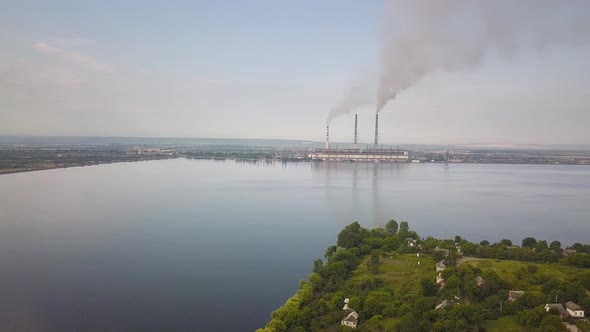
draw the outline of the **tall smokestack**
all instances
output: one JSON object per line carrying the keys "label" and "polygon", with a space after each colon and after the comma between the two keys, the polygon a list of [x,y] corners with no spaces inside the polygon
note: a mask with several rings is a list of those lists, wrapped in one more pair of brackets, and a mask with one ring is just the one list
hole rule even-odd
{"label": "tall smokestack", "polygon": [[355,114],[354,134],[354,148],[357,148],[358,133],[357,133],[358,115],[359,114]]}
{"label": "tall smokestack", "polygon": [[329,124],[326,128],[326,149],[329,149]]}
{"label": "tall smokestack", "polygon": [[375,131],[374,146],[376,150],[378,146],[378,113],[376,114],[375,125]]}

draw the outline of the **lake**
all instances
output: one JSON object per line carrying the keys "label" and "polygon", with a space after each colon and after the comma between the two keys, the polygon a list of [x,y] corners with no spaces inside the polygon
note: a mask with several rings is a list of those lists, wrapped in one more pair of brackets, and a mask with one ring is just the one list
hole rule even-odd
{"label": "lake", "polygon": [[114,164],[5,175],[0,176],[0,331],[252,331],[266,323],[272,311],[281,305],[298,288],[298,282],[311,271],[313,260],[322,256],[326,247],[336,242],[337,232],[356,219],[365,227],[383,226],[388,219],[405,220],[422,236],[451,237],[458,235],[473,241],[511,239],[518,244],[526,236],[559,241],[566,245],[590,239],[590,166],[441,164],[288,163],[217,161],[175,159],[169,160]]}

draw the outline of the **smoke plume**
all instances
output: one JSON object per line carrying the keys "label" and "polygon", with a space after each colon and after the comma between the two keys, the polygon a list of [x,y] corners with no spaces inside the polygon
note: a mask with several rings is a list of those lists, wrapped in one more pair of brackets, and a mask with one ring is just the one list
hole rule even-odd
{"label": "smoke plume", "polygon": [[391,100],[424,77],[439,70],[449,71],[474,68],[489,55],[510,56],[519,51],[542,51],[548,48],[565,44],[587,42],[590,28],[590,1],[580,0],[520,0],[516,1],[506,0],[491,1],[479,0],[391,0],[386,3],[385,39],[379,66],[379,79],[376,97],[376,111],[379,112]]}
{"label": "smoke plume", "polygon": [[328,126],[332,120],[336,117],[340,115],[348,114],[357,109],[364,106],[371,105],[374,101],[371,95],[369,87],[363,82],[359,80],[353,83],[349,89],[337,103],[333,106],[328,115],[327,120]]}

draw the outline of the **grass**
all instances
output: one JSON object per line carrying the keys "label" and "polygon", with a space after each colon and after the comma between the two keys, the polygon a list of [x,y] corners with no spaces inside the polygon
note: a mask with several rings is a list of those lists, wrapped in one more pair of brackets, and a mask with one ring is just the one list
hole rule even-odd
{"label": "grass", "polygon": [[505,316],[495,320],[489,320],[484,322],[481,326],[488,332],[520,332],[524,329],[519,325],[514,316]]}
{"label": "grass", "polygon": [[590,331],[590,323],[586,320],[577,320],[574,322],[577,327],[582,331],[587,332],[585,331]]}
{"label": "grass", "polygon": [[426,276],[432,278],[433,283],[436,275],[435,268],[435,261],[430,257],[417,257],[416,254],[394,254],[394,255],[380,258],[379,273],[376,275],[372,275],[369,263],[371,257],[367,257],[354,273],[350,282],[354,283],[359,282],[368,277],[373,276],[383,279],[387,285],[396,290],[403,289],[412,295],[418,295],[420,291],[420,286],[419,281]]}
{"label": "grass", "polygon": [[517,279],[517,274],[527,274],[527,269],[529,265],[534,265],[538,267],[536,274],[540,274],[556,278],[561,281],[570,280],[578,275],[588,270],[555,263],[551,264],[525,262],[506,260],[482,259],[484,260],[474,260],[463,263],[486,270],[490,269],[495,271],[500,277],[516,287],[516,288],[521,287],[526,288],[530,291],[541,292],[541,286],[532,286],[525,280]]}

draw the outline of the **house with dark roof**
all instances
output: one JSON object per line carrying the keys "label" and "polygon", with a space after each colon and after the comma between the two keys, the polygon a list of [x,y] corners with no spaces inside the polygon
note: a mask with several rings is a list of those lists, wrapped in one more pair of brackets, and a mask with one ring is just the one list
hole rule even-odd
{"label": "house with dark roof", "polygon": [[348,326],[352,328],[356,328],[357,327],[358,319],[358,315],[355,311],[351,311],[342,321],[341,319],[341,325],[343,325]]}
{"label": "house with dark roof", "polygon": [[565,310],[564,306],[560,303],[547,303],[544,308],[548,312],[553,309],[554,310],[558,312],[562,320],[565,320],[568,316],[569,315],[567,311]]}
{"label": "house with dark roof", "polygon": [[581,318],[585,317],[585,314],[584,309],[577,304],[571,301],[567,301],[565,305],[568,313],[571,317],[577,318]]}

